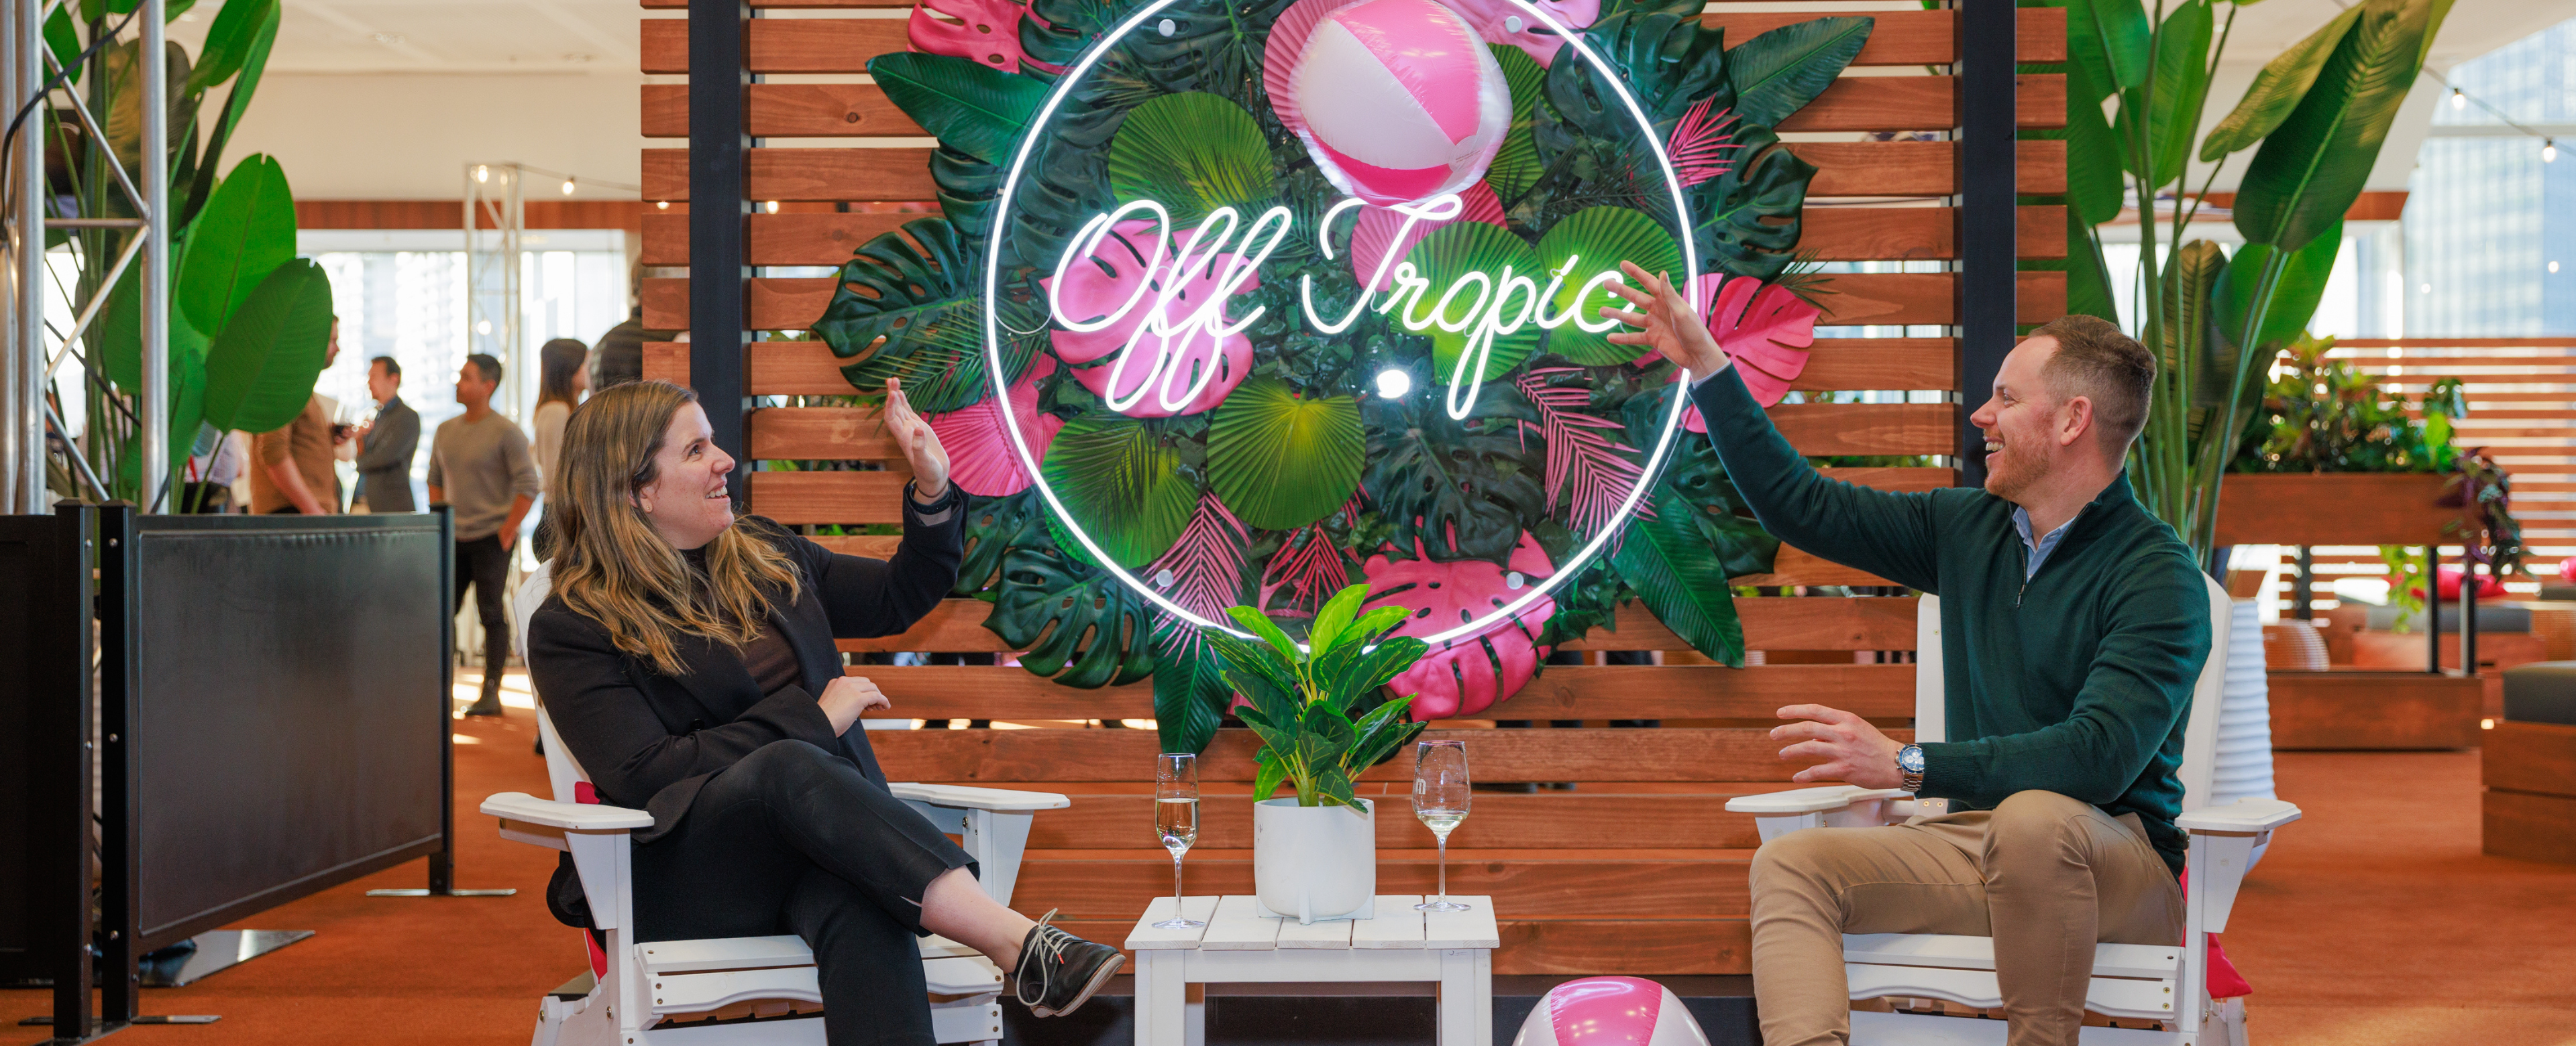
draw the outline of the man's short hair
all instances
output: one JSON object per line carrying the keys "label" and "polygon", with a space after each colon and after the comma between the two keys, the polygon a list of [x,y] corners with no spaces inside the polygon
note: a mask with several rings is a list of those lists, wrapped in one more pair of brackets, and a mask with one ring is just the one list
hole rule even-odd
{"label": "man's short hair", "polygon": [[497,385],[501,380],[503,373],[503,366],[500,360],[490,354],[476,353],[468,356],[468,362],[477,368],[485,380]]}
{"label": "man's short hair", "polygon": [[402,374],[402,369],[398,361],[394,357],[381,355],[371,358],[370,364],[374,366],[381,366],[389,377],[399,379]]}
{"label": "man's short hair", "polygon": [[2062,317],[2035,330],[2031,336],[2055,338],[2058,348],[2041,370],[2050,390],[2061,402],[2079,395],[2092,402],[2094,422],[2104,431],[2106,446],[2123,453],[2142,429],[2150,407],[2156,368],[2155,356],[2108,320],[2078,313]]}

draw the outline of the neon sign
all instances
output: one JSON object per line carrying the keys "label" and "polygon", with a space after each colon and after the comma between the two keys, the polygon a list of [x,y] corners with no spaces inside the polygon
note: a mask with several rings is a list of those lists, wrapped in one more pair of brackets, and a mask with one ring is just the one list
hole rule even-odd
{"label": "neon sign", "polygon": [[[1055,329],[1086,334],[1133,324],[1114,354],[1103,400],[1112,411],[1179,410],[1205,395],[1223,362],[1219,347],[1264,317],[1265,305],[1229,317],[1226,304],[1295,233],[1293,211],[1275,206],[1248,220],[1235,207],[1215,207],[1193,228],[1177,236],[1166,204],[1138,198],[1087,220],[1057,259],[1046,297]],[[1455,420],[1472,414],[1496,340],[1530,327],[1603,333],[1618,325],[1597,315],[1596,304],[1614,300],[1603,288],[1624,280],[1611,258],[1586,271],[1578,255],[1522,273],[1511,267],[1455,274],[1441,287],[1392,249],[1381,256],[1356,301],[1339,317],[1319,314],[1311,275],[1299,281],[1300,322],[1318,334],[1340,334],[1370,310],[1410,331],[1467,336],[1447,376],[1444,411]],[[1425,639],[1433,644],[1482,632],[1545,597],[1599,555],[1644,497],[1673,448],[1688,399],[1674,396],[1639,479],[1624,495],[1610,520],[1544,579],[1488,613]],[[1009,215],[1032,152],[1068,97],[1121,42],[1178,0],[1156,0],[1131,14],[1062,73],[1016,144],[993,204],[995,215]],[[1196,626],[1236,630],[1189,610],[1125,568],[1095,540],[1050,484],[1021,424],[1001,426],[1053,518],[1098,566],[1166,613]],[[1074,267],[1096,257],[1114,237],[1145,271],[1120,302],[1101,315],[1067,315],[1061,291]],[[997,403],[1011,403],[1004,349],[1003,307],[1003,267],[1011,221],[995,220],[985,252],[983,334],[986,368]],[[1690,213],[1682,181],[1652,121],[1622,79],[1613,73],[1600,77],[1643,133],[1676,214]],[[1610,69],[1584,38],[1529,0],[1509,0],[1528,24],[1544,26],[1593,69]],[[1420,222],[1448,222],[1464,212],[1459,195],[1448,193],[1395,208],[1403,217],[1396,243],[1405,243]],[[1322,256],[1332,259],[1331,229],[1365,204],[1345,197],[1326,212],[1313,232]],[[1678,238],[1685,277],[1701,270],[1695,245],[1687,235]],[[1380,393],[1401,396],[1410,383],[1379,375]],[[1693,310],[1700,308],[1698,280],[1682,280]],[[1184,291],[1191,286],[1214,291],[1194,300]],[[1555,305],[1569,283],[1574,296]],[[1209,365],[1189,365],[1203,354]]]}

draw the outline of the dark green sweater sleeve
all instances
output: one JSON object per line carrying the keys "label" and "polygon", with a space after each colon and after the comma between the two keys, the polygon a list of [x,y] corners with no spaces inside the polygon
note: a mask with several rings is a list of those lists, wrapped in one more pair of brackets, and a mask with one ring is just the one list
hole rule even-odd
{"label": "dark green sweater sleeve", "polygon": [[2106,587],[2108,626],[2068,719],[2033,731],[1958,742],[1924,744],[1926,767],[1921,795],[1959,799],[1988,810],[2015,792],[2049,790],[2103,807],[2115,803],[2135,785],[2186,712],[2212,640],[2207,590],[2197,570],[2183,557],[2160,553],[2133,568],[2136,583]]}
{"label": "dark green sweater sleeve", "polygon": [[1932,494],[1884,492],[1823,477],[1785,440],[1731,366],[1700,382],[1691,393],[1708,426],[1708,435],[1733,483],[1767,532],[1808,553],[1884,577],[1907,587],[1937,593],[1935,506]]}

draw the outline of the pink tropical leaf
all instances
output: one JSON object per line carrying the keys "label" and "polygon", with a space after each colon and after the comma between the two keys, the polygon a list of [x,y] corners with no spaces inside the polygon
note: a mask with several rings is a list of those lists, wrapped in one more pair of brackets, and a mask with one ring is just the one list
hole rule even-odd
{"label": "pink tropical leaf", "polygon": [[[1399,237],[1406,217],[1390,208],[1367,205],[1355,223],[1349,252],[1355,280],[1365,281],[1376,271],[1381,259],[1391,254],[1399,262],[1417,244],[1438,229],[1458,221],[1476,221],[1502,228],[1507,220],[1496,193],[1481,180],[1459,194],[1465,209],[1455,218],[1441,222],[1417,221],[1410,232]],[[1385,290],[1392,282],[1392,265],[1387,274],[1378,280],[1372,290]]]}
{"label": "pink tropical leaf", "polygon": [[1524,432],[1536,431],[1545,443],[1545,495],[1551,510],[1560,503],[1560,495],[1570,492],[1566,525],[1584,535],[1597,534],[1611,524],[1620,503],[1642,478],[1643,468],[1622,455],[1637,450],[1601,435],[1600,429],[1623,430],[1623,423],[1583,412],[1593,391],[1585,385],[1551,386],[1546,376],[1574,372],[1580,368],[1552,368],[1525,373],[1515,382],[1539,415],[1539,423],[1521,422]]}
{"label": "pink tropical leaf", "polygon": [[992,497],[1018,493],[1033,482],[1004,426],[1016,419],[1032,456],[1041,461],[1056,434],[1064,425],[1063,418],[1035,411],[1040,381],[1058,368],[1054,359],[1040,355],[1011,389],[1008,406],[992,395],[963,409],[926,417],[950,457],[951,478],[969,494]]}
{"label": "pink tropical leaf", "polygon": [[[1566,41],[1544,25],[1529,17],[1518,5],[1507,0],[1447,0],[1447,4],[1464,18],[1488,44],[1506,44],[1519,48],[1543,66],[1548,66]],[[1601,0],[1537,0],[1537,5],[1567,29],[1580,30],[1590,26],[1599,18]]]}
{"label": "pink tropical leaf", "polygon": [[[1258,587],[1259,607],[1266,613],[1311,617],[1335,593],[1348,585],[1348,569],[1343,554],[1319,522],[1293,532],[1266,564]],[[1283,604],[1272,602],[1284,590],[1287,598]]]}
{"label": "pink tropical leaf", "polygon": [[1240,584],[1249,532],[1224,506],[1213,492],[1203,492],[1187,526],[1172,546],[1144,569],[1143,579],[1170,600],[1202,618],[1222,621],[1226,609],[1240,603]]}
{"label": "pink tropical leaf", "polygon": [[1711,113],[1710,109],[1716,99],[1713,95],[1694,104],[1677,124],[1668,143],[1667,151],[1683,186],[1694,186],[1717,178],[1733,168],[1727,154],[1739,147],[1733,138],[1736,118],[1731,109]]}
{"label": "pink tropical leaf", "polygon": [[1820,310],[1785,287],[1746,277],[1728,278],[1723,274],[1706,274],[1698,277],[1700,297],[1708,303],[1707,321],[1711,333],[1733,361],[1756,400],[1766,406],[1778,404],[1806,366]]}
{"label": "pink tropical leaf", "polygon": [[[1026,6],[1014,0],[924,0],[911,11],[907,35],[912,51],[959,57],[1015,74],[1026,59],[1019,42],[1019,23],[1030,14]],[[933,11],[960,19],[955,23],[932,16]]]}
{"label": "pink tropical leaf", "polygon": [[[1077,367],[1072,376],[1097,395],[1131,398],[1160,372],[1165,377],[1121,413],[1138,418],[1181,416],[1209,411],[1243,381],[1253,366],[1251,341],[1241,333],[1213,340],[1197,332],[1167,334],[1151,329],[1140,332],[1151,310],[1137,305],[1117,322],[1092,331],[1055,330],[1049,335],[1055,356]],[[1149,279],[1155,223],[1148,218],[1121,222],[1092,257],[1066,268],[1063,287],[1055,297],[1065,316],[1087,321],[1106,316],[1138,297],[1137,283]],[[1220,278],[1234,256],[1220,252],[1204,263],[1194,263],[1187,284],[1165,311],[1174,324],[1218,293]],[[1203,389],[1176,408],[1164,405],[1164,395],[1184,393],[1209,369],[1215,368]],[[1186,252],[1195,230],[1175,233],[1161,266]],[[1128,346],[1135,339],[1134,356],[1120,374],[1112,357]],[[1237,297],[1259,289],[1257,275],[1238,285]],[[1040,280],[1041,286],[1056,291],[1054,277]]]}
{"label": "pink tropical leaf", "polygon": [[[1536,643],[1555,608],[1552,598],[1541,598],[1478,634],[1443,641],[1389,684],[1396,694],[1418,694],[1409,710],[1413,720],[1422,721],[1474,715],[1511,696],[1535,676],[1548,649]],[[1362,569],[1371,594],[1366,606],[1401,606],[1411,613],[1391,634],[1428,637],[1485,616],[1521,597],[1527,587],[1553,573],[1553,566],[1533,538],[1525,533],[1510,558],[1509,569],[1481,560],[1436,563],[1424,555],[1411,559],[1392,559],[1385,551],[1370,558]]]}

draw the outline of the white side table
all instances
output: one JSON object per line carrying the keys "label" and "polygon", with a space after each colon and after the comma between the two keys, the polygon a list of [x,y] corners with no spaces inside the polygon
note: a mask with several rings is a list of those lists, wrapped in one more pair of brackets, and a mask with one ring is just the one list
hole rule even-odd
{"label": "white side table", "polygon": [[1375,982],[1437,982],[1440,1046],[1490,1046],[1492,1040],[1491,953],[1500,943],[1491,897],[1458,895],[1454,899],[1473,906],[1471,912],[1425,913],[1412,908],[1424,899],[1417,895],[1382,895],[1376,898],[1377,919],[1299,924],[1293,920],[1258,916],[1252,895],[1187,897],[1179,906],[1189,917],[1209,924],[1203,929],[1158,929],[1150,925],[1173,917],[1175,898],[1157,898],[1134,926],[1124,945],[1135,954],[1135,1021],[1137,1046],[1199,1046],[1204,1043],[1204,1009],[1187,1004],[1188,985],[1218,983]]}

